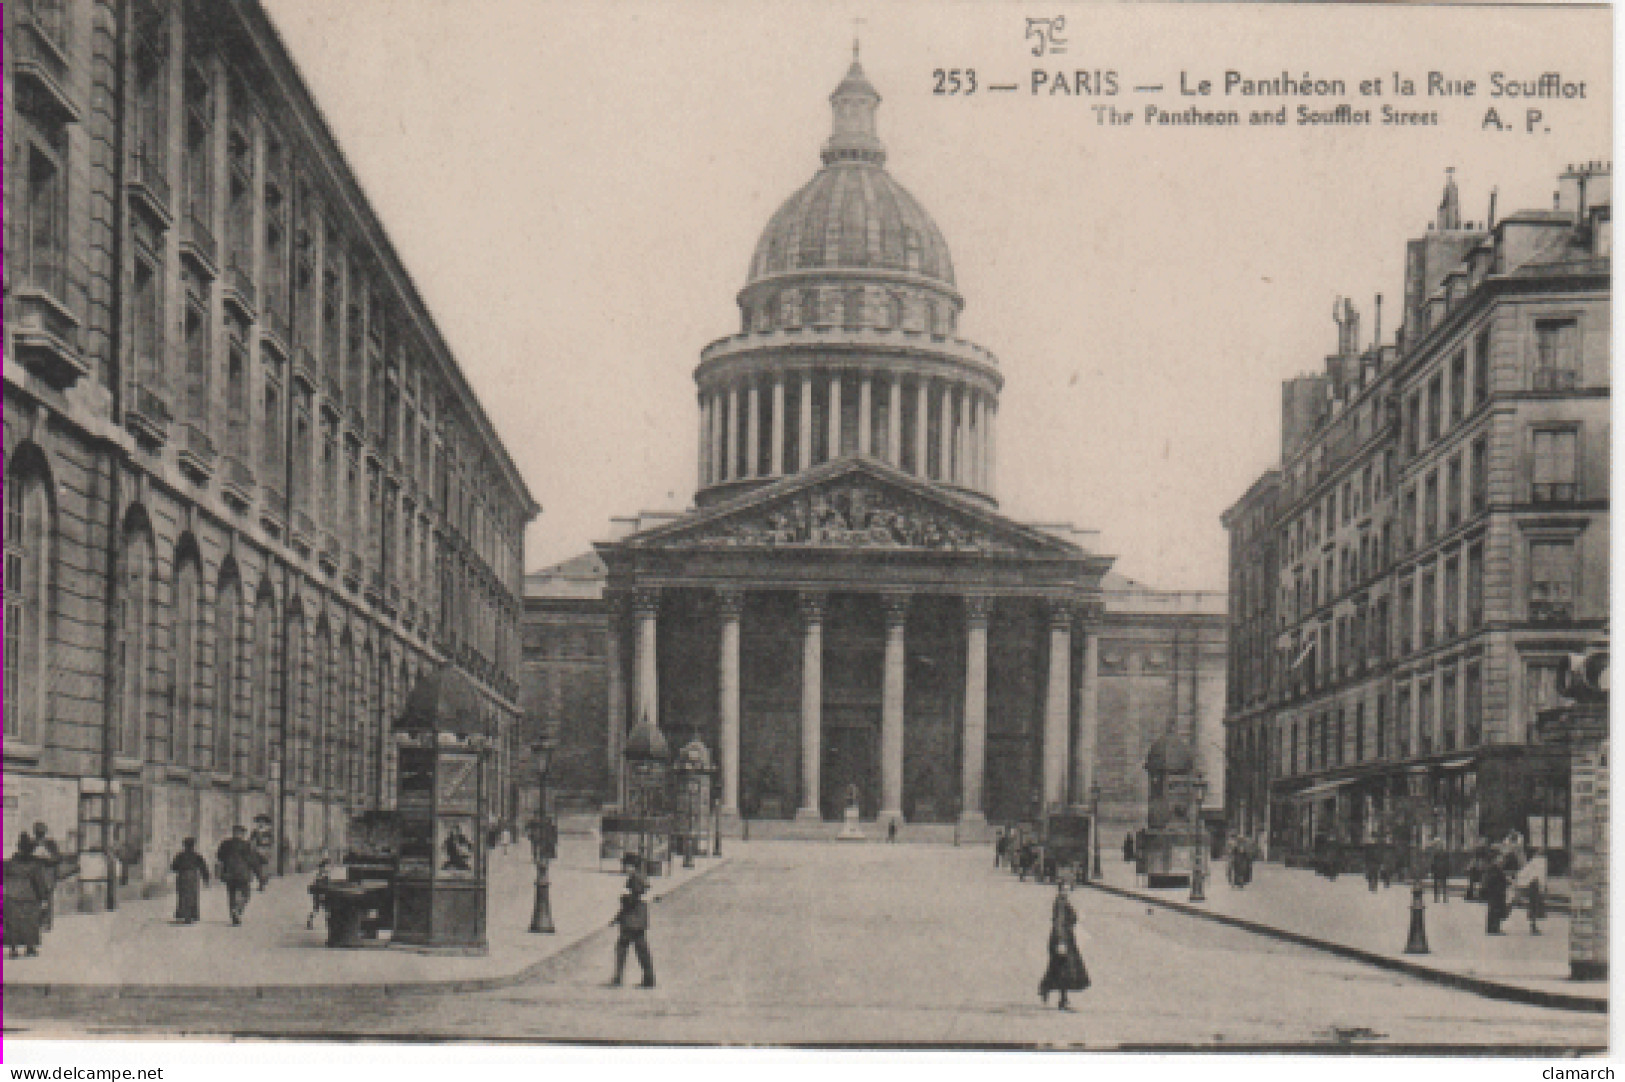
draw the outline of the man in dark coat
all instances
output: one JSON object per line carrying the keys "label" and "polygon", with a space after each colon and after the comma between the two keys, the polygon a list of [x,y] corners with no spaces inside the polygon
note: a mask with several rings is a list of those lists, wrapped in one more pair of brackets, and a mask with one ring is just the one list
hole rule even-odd
{"label": "man in dark coat", "polygon": [[1378,846],[1373,843],[1368,843],[1364,848],[1364,870],[1369,892],[1377,892],[1381,870],[1381,856]]}
{"label": "man in dark coat", "polygon": [[18,948],[25,948],[29,957],[37,957],[40,944],[43,909],[50,890],[50,881],[44,864],[36,855],[36,841],[25,832],[20,835],[15,854],[3,864],[3,899],[4,940],[11,958],[18,958]]}
{"label": "man in dark coat", "polygon": [[196,850],[196,838],[183,838],[183,849],[172,861],[171,870],[176,876],[176,921],[185,924],[197,923],[200,919],[200,889],[209,883],[209,870],[206,860]]}
{"label": "man in dark coat", "polygon": [[259,862],[259,855],[247,840],[245,828],[239,824],[233,828],[232,837],[223,841],[217,849],[216,862],[220,880],[226,885],[231,923],[235,926],[241,925],[243,914],[249,901],[252,884]]}
{"label": "man in dark coat", "polygon": [[49,835],[48,825],[43,820],[33,823],[34,859],[40,864],[47,886],[43,899],[42,930],[47,931],[52,929],[54,922],[54,893],[57,882],[63,877],[63,860],[57,843]]}
{"label": "man in dark coat", "polygon": [[641,874],[635,873],[628,879],[627,892],[620,898],[620,910],[611,921],[611,925],[619,925],[620,931],[615,948],[615,969],[610,985],[621,986],[628,949],[634,949],[643,975],[640,988],[655,988],[655,977],[651,954],[646,939],[649,922],[648,906],[643,897],[649,887]]}
{"label": "man in dark coat", "polygon": [[1487,935],[1502,935],[1501,924],[1509,913],[1508,900],[1508,878],[1499,860],[1491,860],[1484,873],[1481,889],[1487,905],[1486,930]]}
{"label": "man in dark coat", "polygon": [[1077,914],[1068,897],[1069,885],[1066,878],[1058,880],[1057,891],[1052,908],[1052,924],[1047,947],[1048,964],[1039,986],[1040,997],[1047,1004],[1050,991],[1060,991],[1058,1010],[1071,1010],[1067,992],[1086,990],[1091,984],[1076,941],[1075,928],[1078,921]]}
{"label": "man in dark coat", "polygon": [[1442,842],[1434,844],[1431,856],[1431,872],[1433,883],[1433,902],[1444,903],[1448,901],[1448,881],[1450,869],[1450,861],[1448,852]]}

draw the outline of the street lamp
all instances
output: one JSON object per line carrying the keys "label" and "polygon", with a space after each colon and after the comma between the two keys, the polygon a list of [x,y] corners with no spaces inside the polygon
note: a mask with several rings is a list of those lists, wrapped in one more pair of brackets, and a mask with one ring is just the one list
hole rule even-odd
{"label": "street lamp", "polygon": [[1100,852],[1100,829],[1099,806],[1102,791],[1098,781],[1090,785],[1089,794],[1091,799],[1092,813],[1091,833],[1093,844],[1093,859],[1091,877],[1097,881],[1102,878],[1102,868]]}
{"label": "street lamp", "polygon": [[1202,843],[1201,813],[1208,783],[1199,771],[1192,780],[1192,809],[1193,845],[1190,902],[1205,902],[1204,883],[1204,868],[1205,847]]}
{"label": "street lamp", "polygon": [[548,863],[556,854],[556,830],[548,811],[548,785],[550,768],[556,741],[548,735],[531,746],[538,773],[538,808],[529,830],[536,873],[533,906],[529,933],[554,933],[555,929],[550,908],[550,888]]}

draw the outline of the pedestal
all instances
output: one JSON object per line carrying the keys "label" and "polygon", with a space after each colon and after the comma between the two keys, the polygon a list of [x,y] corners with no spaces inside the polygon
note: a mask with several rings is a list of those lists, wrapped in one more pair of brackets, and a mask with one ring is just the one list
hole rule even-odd
{"label": "pedestal", "polygon": [[859,808],[855,806],[849,806],[845,809],[842,828],[837,835],[837,841],[865,841],[866,837],[861,829]]}

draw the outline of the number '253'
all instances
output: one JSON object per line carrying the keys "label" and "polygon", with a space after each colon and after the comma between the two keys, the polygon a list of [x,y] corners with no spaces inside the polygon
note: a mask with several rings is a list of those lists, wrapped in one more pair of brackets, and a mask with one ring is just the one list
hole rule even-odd
{"label": "number '253'", "polygon": [[976,69],[955,69],[935,69],[933,73],[935,84],[933,93],[937,95],[973,95],[977,89]]}

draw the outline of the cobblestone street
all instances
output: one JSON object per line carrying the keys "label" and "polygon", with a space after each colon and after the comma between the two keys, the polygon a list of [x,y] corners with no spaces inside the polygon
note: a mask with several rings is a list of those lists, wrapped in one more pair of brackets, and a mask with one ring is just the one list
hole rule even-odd
{"label": "cobblestone street", "polygon": [[994,870],[987,848],[756,842],[732,845],[728,862],[654,907],[651,940],[660,979],[657,990],[608,988],[613,933],[607,928],[562,953],[534,980],[490,993],[386,996],[370,991],[248,997],[20,998],[6,1005],[9,1035],[157,1034],[556,1041],[771,1043],[922,1043],[1047,1045],[1088,1047],[1448,1046],[1550,1049],[1601,1048],[1607,1041],[1606,1016],[1502,1003],[1093,891],[1078,892],[1084,952],[1094,983],[1070,1015],[1040,1005],[1035,988],[1043,965],[1051,891]]}

